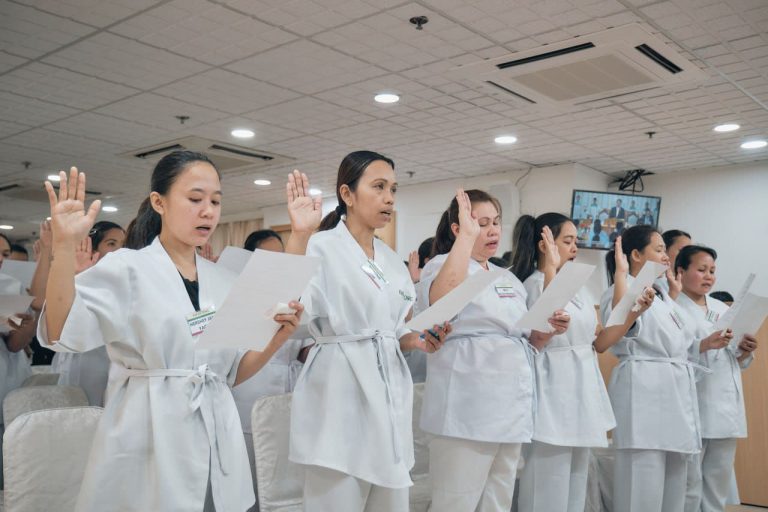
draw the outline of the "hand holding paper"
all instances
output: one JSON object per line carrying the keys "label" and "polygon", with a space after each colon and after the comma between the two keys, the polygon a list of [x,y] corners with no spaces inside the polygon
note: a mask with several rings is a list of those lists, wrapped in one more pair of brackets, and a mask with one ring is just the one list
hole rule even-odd
{"label": "hand holding paper", "polygon": [[6,323],[10,320],[17,324],[21,324],[22,319],[17,316],[27,311],[34,297],[26,295],[0,295],[0,323]]}
{"label": "hand holding paper", "polygon": [[627,291],[616,306],[612,310],[605,327],[610,327],[616,325],[621,325],[625,323],[630,312],[633,311],[633,307],[638,307],[634,312],[640,311],[640,306],[637,305],[643,294],[645,289],[652,286],[656,278],[666,271],[667,266],[662,264],[651,261],[647,261],[632,282]]}

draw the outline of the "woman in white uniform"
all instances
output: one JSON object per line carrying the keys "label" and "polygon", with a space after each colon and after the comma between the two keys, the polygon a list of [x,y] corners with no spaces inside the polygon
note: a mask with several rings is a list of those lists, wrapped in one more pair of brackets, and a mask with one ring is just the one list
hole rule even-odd
{"label": "woman in white uniform", "polygon": [[397,187],[393,161],[372,151],[356,151],[346,156],[340,164],[336,189],[339,206],[322,221],[319,232],[310,239],[307,254],[321,258],[321,268],[301,297],[308,315],[310,333],[315,341],[294,390],[291,415],[290,460],[305,465],[304,510],[311,512],[342,511],[346,512],[381,511],[405,512],[409,509],[408,488],[412,484],[409,473],[414,461],[411,418],[412,412],[412,381],[401,350],[435,351],[446,331],[438,329],[439,339],[427,334],[425,339],[409,331],[404,324],[411,310],[415,292],[408,272],[398,255],[374,235],[374,230],[385,226],[392,218]]}
{"label": "woman in white uniform", "polygon": [[[741,376],[741,371],[749,366],[758,341],[752,335],[745,335],[736,348],[732,343],[724,348],[705,353],[700,362],[712,371],[697,382],[698,402],[701,421],[702,448],[700,454],[689,469],[689,499],[686,503],[686,512],[724,512],[729,490],[735,455],[737,438],[747,437],[747,428]],[[711,248],[693,245],[688,245],[679,251],[675,264],[677,272],[681,272],[682,292],[676,301],[686,311],[693,322],[695,333],[694,340],[704,338],[712,334],[714,325],[718,319],[728,308],[726,304],[708,296],[716,281],[716,252]]]}
{"label": "woman in white uniform", "polygon": [[[701,445],[694,362],[698,361],[700,351],[725,347],[733,334],[708,336],[696,347],[685,323],[685,314],[666,292],[654,288],[656,295],[647,311],[640,314],[627,334],[610,349],[619,359],[619,364],[613,369],[609,392],[617,424],[613,432],[613,444],[616,450],[614,473],[614,512],[680,512],[684,507],[686,488],[686,462],[688,457],[699,453]],[[653,227],[642,225],[625,230],[615,248],[606,255],[609,281],[613,283],[601,300],[601,312],[604,324],[631,282],[646,262],[669,263],[662,237]],[[620,250],[627,258],[621,258],[615,253]],[[598,346],[598,351],[604,351],[606,346]]]}
{"label": "woman in white uniform", "polygon": [[[102,407],[104,403],[104,397],[107,386],[109,370],[109,360],[105,346],[101,346],[96,349],[80,353],[57,352],[54,356],[51,366],[54,373],[59,373],[58,385],[68,385],[81,387],[85,392],[90,405]],[[125,237],[125,232],[119,225],[109,221],[100,221],[95,224],[89,232],[85,243],[81,245],[82,250],[77,253],[79,269],[86,270],[107,254],[122,248]]]}
{"label": "woman in white uniform", "polygon": [[[204,245],[215,228],[220,217],[221,189],[218,172],[205,155],[181,150],[162,157],[152,173],[151,194],[134,226],[150,244],[141,250],[121,250],[107,255],[101,262],[75,277],[75,246],[88,234],[100,207],[97,200],[85,211],[85,175],[72,168],[69,178],[62,171],[58,199],[50,183],[45,182],[51,205],[54,256],[49,275],[45,305],[38,332],[39,339],[58,351],[81,352],[106,344],[112,367],[106,407],[96,432],[76,507],[77,512],[126,511],[243,511],[255,503],[248,462],[229,386],[244,381],[260,369],[294,331],[303,307],[293,301],[294,314],[275,316],[282,326],[263,351],[195,350],[196,337],[226,297],[235,276],[196,255],[195,247]],[[294,228],[299,230],[293,204],[289,204]]]}
{"label": "woman in white uniform", "polygon": [[[554,337],[535,356],[537,406],[533,441],[523,449],[525,463],[520,482],[518,509],[522,512],[583,512],[586,499],[589,447],[607,447],[607,431],[615,427],[615,420],[593,345],[613,344],[625,335],[631,323],[602,330],[596,338],[597,316],[586,290],[582,289],[565,308],[571,319],[568,331]],[[517,277],[525,282],[528,308],[533,305],[566,262],[574,260],[577,254],[577,228],[569,218],[559,213],[546,213],[535,218],[524,214],[516,223],[513,239],[513,269]]]}
{"label": "woman in white uniform", "polygon": [[[452,322],[453,329],[442,350],[427,357],[427,372],[420,425],[423,430],[436,435],[430,444],[430,469],[432,485],[432,510],[443,512],[508,512],[512,504],[517,467],[522,444],[531,441],[535,400],[535,387],[530,343],[540,345],[547,342],[554,334],[520,330],[514,326],[527,309],[525,287],[512,273],[508,273],[482,292],[465,307]],[[428,293],[428,303],[433,304],[476,272],[493,271],[499,269],[487,260],[496,254],[501,234],[501,210],[499,202],[486,192],[478,190],[460,191],[443,214],[436,232],[432,257],[422,271],[421,281]],[[556,311],[550,321],[555,333],[562,334],[568,328],[568,315]]]}
{"label": "woman in white uniform", "polygon": [[[257,373],[249,379],[232,388],[232,393],[239,415],[250,464],[256,498],[256,503],[251,511],[259,511],[251,420],[251,413],[256,400],[263,397],[291,393],[303,365],[299,358],[301,350],[304,346],[304,340],[294,338],[286,341],[264,367]],[[274,230],[264,229],[252,232],[246,239],[244,246],[245,250],[253,251],[257,249],[278,252],[285,252],[285,247],[279,235]],[[301,176],[295,176],[296,180],[301,181]],[[306,329],[299,328],[296,334]]]}

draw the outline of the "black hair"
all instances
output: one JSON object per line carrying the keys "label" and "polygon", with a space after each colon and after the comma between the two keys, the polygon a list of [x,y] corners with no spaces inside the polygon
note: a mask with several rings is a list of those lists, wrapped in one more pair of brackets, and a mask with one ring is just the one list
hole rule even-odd
{"label": "black hair", "polygon": [[505,269],[509,267],[510,265],[508,261],[506,259],[498,257],[492,257],[488,259],[489,262],[497,266]]}
{"label": "black hair", "polygon": [[734,302],[734,298],[729,292],[725,291],[716,291],[711,293],[710,292],[710,297],[719,300],[723,302]]}
{"label": "black hair", "polygon": [[329,230],[335,228],[341,219],[341,216],[346,213],[346,205],[341,196],[341,187],[346,184],[353,193],[356,190],[358,183],[368,166],[375,161],[383,161],[387,163],[394,169],[395,165],[393,160],[378,153],[371,151],[362,150],[350,153],[344,157],[339,167],[337,175],[336,192],[338,204],[335,210],[331,212],[323,218],[319,227],[319,231]]}
{"label": "black hair", "polygon": [[97,251],[98,246],[104,239],[108,231],[114,229],[118,229],[125,232],[121,226],[111,221],[99,221],[92,227],[88,234],[91,239],[92,247],[92,251]]}
{"label": "black hair", "polygon": [[21,245],[17,244],[10,244],[10,248],[11,252],[17,252],[22,253],[28,256],[29,254],[26,248]]}
{"label": "black hair", "polygon": [[715,250],[708,247],[697,245],[690,245],[681,249],[676,258],[674,264],[675,272],[679,267],[686,271],[691,263],[691,261],[696,254],[703,252],[710,255],[714,261],[717,259],[717,254]]}
{"label": "black hair", "polygon": [[[151,191],[163,195],[167,194],[173,184],[181,173],[187,169],[190,165],[196,162],[208,163],[219,174],[218,170],[208,156],[202,153],[184,150],[171,152],[165,156],[156,164],[151,177]],[[140,249],[149,245],[160,233],[162,225],[161,216],[152,207],[149,196],[141,204],[136,216],[128,226],[124,247],[134,249]]]}
{"label": "black hair", "polygon": [[418,249],[419,261],[419,267],[420,269],[424,267],[427,259],[429,259],[434,241],[434,237],[430,237],[423,241],[420,245]]}
{"label": "black hair", "polygon": [[[458,202],[454,196],[448,208],[444,211],[438,224],[431,253],[431,257],[441,254],[448,253],[451,249],[455,240],[455,236],[451,228],[452,223],[459,224]],[[484,191],[475,189],[465,191],[472,205],[479,203],[489,202],[493,204],[497,210],[500,217],[502,213],[500,203],[496,198]]]}
{"label": "black hair", "polygon": [[[627,229],[621,234],[622,240],[622,252],[626,255],[629,261],[633,249],[642,252],[651,242],[651,238],[654,233],[660,233],[653,226],[645,225],[636,225]],[[613,248],[606,253],[605,259],[607,270],[609,285],[614,283],[614,275],[616,270],[615,257],[615,249]]]}
{"label": "black hair", "polygon": [[541,232],[546,225],[552,232],[554,238],[558,237],[564,224],[568,222],[573,222],[570,218],[560,213],[548,212],[535,218],[530,215],[522,215],[515,224],[512,241],[513,245],[512,257],[511,261],[514,273],[522,283],[536,270],[539,255],[538,244],[542,239]]}
{"label": "black hair", "polygon": [[282,240],[278,233],[273,230],[267,229],[260,230],[257,230],[248,235],[244,243],[244,249],[251,251],[253,251],[259,247],[262,243],[270,238],[275,238],[283,244]]}
{"label": "black hair", "polygon": [[675,242],[678,237],[684,236],[690,239],[692,238],[690,234],[684,231],[676,229],[673,229],[662,232],[662,237],[667,248],[671,247]]}

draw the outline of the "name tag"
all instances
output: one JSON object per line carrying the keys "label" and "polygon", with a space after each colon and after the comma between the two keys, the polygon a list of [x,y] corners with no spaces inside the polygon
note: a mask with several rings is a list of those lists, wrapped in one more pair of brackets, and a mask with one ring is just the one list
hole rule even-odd
{"label": "name tag", "polygon": [[674,310],[670,311],[670,316],[675,323],[679,329],[683,330],[684,323],[678,312]]}
{"label": "name tag", "polygon": [[514,287],[510,284],[499,284],[494,286],[498,297],[503,298],[511,298],[517,296],[517,293]]}
{"label": "name tag", "polygon": [[576,296],[572,298],[570,302],[579,309],[583,309],[584,304],[579,297]]}
{"label": "name tag", "polygon": [[381,290],[389,283],[385,277],[382,270],[375,262],[371,260],[367,260],[361,267],[363,271],[371,280],[376,287]]}
{"label": "name tag", "polygon": [[712,310],[708,310],[706,314],[706,320],[710,323],[716,323],[719,319],[719,314],[716,312]]}
{"label": "name tag", "polygon": [[213,308],[198,311],[191,314],[186,317],[189,329],[193,337],[200,335],[205,329],[212,319],[215,313]]}
{"label": "name tag", "polygon": [[410,295],[403,290],[398,290],[400,295],[406,302],[410,302],[414,301],[414,297]]}

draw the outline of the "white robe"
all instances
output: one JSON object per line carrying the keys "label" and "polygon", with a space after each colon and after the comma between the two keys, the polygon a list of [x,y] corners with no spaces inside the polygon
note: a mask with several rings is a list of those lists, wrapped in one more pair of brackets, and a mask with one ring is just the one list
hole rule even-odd
{"label": "white robe", "polygon": [[[599,367],[593,345],[597,323],[597,316],[593,305],[585,293],[579,293],[565,308],[571,318],[568,330],[563,334],[554,336],[544,348],[535,356],[537,392],[537,405],[534,440],[558,446],[587,447],[607,447],[607,431],[613,428],[616,424],[611,405]],[[543,293],[544,274],[537,270],[524,282],[528,295],[527,302],[529,309]]]}
{"label": "white robe", "polygon": [[[698,407],[696,394],[695,369],[690,360],[697,362],[698,344],[694,349],[690,325],[686,331],[685,312],[664,292],[664,301],[656,296],[650,308],[641,315],[630,330],[611,350],[619,359],[619,363],[613,370],[608,390],[617,423],[613,433],[613,446],[619,449],[638,449],[672,451],[691,454],[700,452],[701,444]],[[601,315],[605,324],[611,313],[614,285],[604,293],[601,302]],[[633,277],[626,278],[630,284]]]}
{"label": "white robe", "polygon": [[[706,352],[701,356],[701,363],[712,371],[697,382],[699,410],[701,421],[702,437],[715,439],[726,438],[747,438],[747,426],[742,384],[741,369],[747,367],[752,360],[751,355],[740,364],[737,359],[738,355],[737,350],[729,346],[725,348]],[[708,313],[682,292],[676,300],[693,321],[695,328],[695,339],[700,340],[712,334],[714,323],[728,308],[727,304],[707,296],[706,302]]]}
{"label": "white robe", "polygon": [[[427,371],[420,425],[423,430],[434,434],[470,440],[501,443],[529,443],[533,434],[534,397],[535,389],[532,362],[532,349],[526,339],[530,332],[514,328],[515,323],[527,311],[525,287],[511,272],[491,284],[463,309],[452,322],[453,331],[449,334],[441,350],[427,356]],[[422,281],[428,290],[448,257],[444,254],[431,258],[422,271]],[[473,259],[469,261],[468,276],[485,269]],[[488,262],[489,271],[500,268]],[[502,287],[502,296],[497,291],[497,287]]]}
{"label": "white robe", "polygon": [[412,485],[409,472],[414,462],[411,418],[412,412],[412,382],[408,368],[399,347],[399,338],[408,333],[404,321],[414,302],[415,291],[406,268],[397,254],[378,239],[374,239],[374,259],[388,283],[376,284],[362,268],[369,259],[341,221],[335,229],[317,233],[310,240],[306,254],[322,258],[321,268],[302,296],[309,322],[310,333],[317,343],[311,350],[294,390],[291,415],[290,460],[300,464],[321,466],[341,472],[382,487],[401,488]]}
{"label": "white robe", "polygon": [[[139,251],[123,250],[108,254],[100,263],[76,277],[76,296],[60,338],[51,348],[57,351],[81,352],[106,344],[113,372],[109,385],[107,405],[97,430],[76,507],[77,512],[126,511],[201,511],[209,481],[217,511],[244,511],[255,501],[248,463],[235,405],[227,385],[234,382],[241,352],[231,349],[197,351],[186,318],[194,309],[177,269],[157,238],[151,245]],[[196,257],[200,308],[221,307],[235,276],[202,258]],[[48,342],[44,312],[39,324],[38,338],[44,343]]]}
{"label": "white robe", "polygon": [[[2,407],[2,403],[6,395],[11,391],[20,387],[24,380],[32,374],[31,370],[30,361],[23,350],[15,353],[9,351],[4,339],[10,332],[10,327],[3,323],[0,328],[0,427],[4,426]],[[4,274],[0,274],[0,295],[26,295],[21,282],[14,278]]]}

